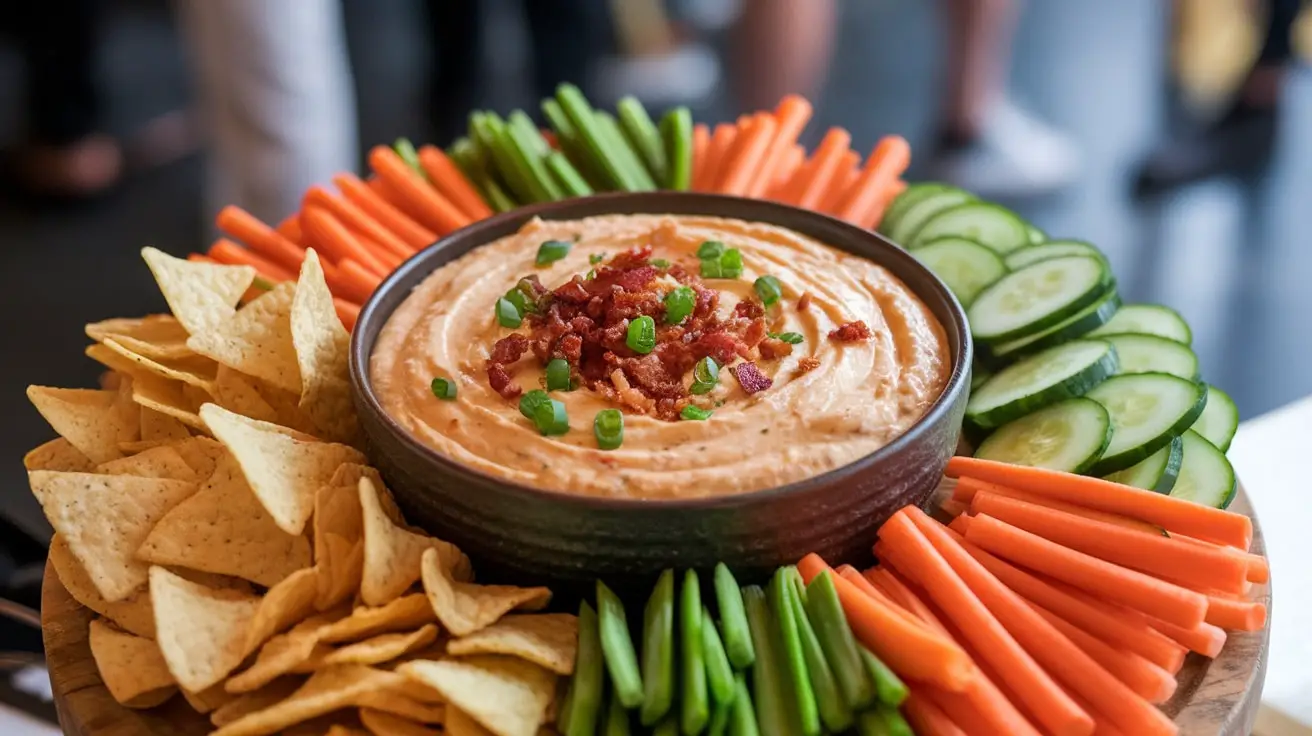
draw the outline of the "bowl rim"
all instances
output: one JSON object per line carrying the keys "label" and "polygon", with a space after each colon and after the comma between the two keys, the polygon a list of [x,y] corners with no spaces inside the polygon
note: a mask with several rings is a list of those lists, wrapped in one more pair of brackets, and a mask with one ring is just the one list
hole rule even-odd
{"label": "bowl rim", "polygon": [[[516,497],[609,511],[691,511],[741,506],[750,502],[765,502],[779,497],[806,494],[867,471],[910,446],[950,412],[958,393],[968,390],[974,350],[964,308],[946,284],[908,252],[882,235],[826,214],[773,201],[709,193],[664,190],[643,192],[612,192],[518,207],[456,230],[417,252],[388,275],[361,309],[349,345],[350,380],[357,411],[370,411],[394,439],[425,462],[441,466],[460,480],[476,480]],[[495,476],[448,458],[419,440],[384,409],[373,386],[369,368],[372,349],[395,309],[405,302],[405,296],[384,314],[383,300],[397,289],[414,288],[441,265],[426,269],[427,262],[453,240],[477,240],[468,253],[505,235],[487,235],[515,223],[515,229],[535,217],[554,220],[612,215],[665,213],[681,216],[705,216],[754,221],[787,229],[849,253],[842,247],[785,222],[800,217],[818,229],[829,229],[844,238],[871,240],[902,268],[921,272],[930,288],[947,306],[958,340],[955,352],[948,337],[952,372],[936,400],[908,429],[883,446],[847,464],[787,484],[732,494],[669,499],[592,496],[530,486]],[[701,204],[700,211],[673,212],[649,205],[652,200],[682,203],[686,209]],[[367,347],[365,335],[374,322],[379,322]],[[413,285],[402,285],[422,269],[423,273]],[[922,302],[929,296],[907,285]],[[591,212],[599,205],[611,205],[608,212]],[[875,262],[893,272],[887,260]],[[644,203],[626,210],[627,202]],[[763,213],[755,217],[742,211]]]}

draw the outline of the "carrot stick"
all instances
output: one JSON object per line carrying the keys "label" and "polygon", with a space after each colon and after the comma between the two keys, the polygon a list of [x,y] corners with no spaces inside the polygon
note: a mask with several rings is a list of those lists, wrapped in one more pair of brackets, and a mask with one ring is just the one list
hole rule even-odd
{"label": "carrot stick", "polygon": [[839,211],[841,203],[849,190],[856,182],[860,173],[860,156],[854,151],[849,150],[843,153],[839,164],[817,206],[816,210],[836,216]]}
{"label": "carrot stick", "polygon": [[838,207],[837,216],[852,223],[861,224],[887,191],[900,177],[909,165],[911,153],[909,143],[899,135],[887,135],[882,138],[873,149],[856,183],[848,191]]}
{"label": "carrot stick", "polygon": [[905,191],[908,185],[905,181],[898,179],[891,184],[877,199],[874,206],[866,214],[861,224],[868,229],[874,229],[878,226],[889,206],[901,193]]}
{"label": "carrot stick", "polygon": [[398,267],[406,258],[396,254],[373,239],[370,235],[356,231],[347,226],[347,230],[367,253],[383,265],[385,269],[384,273],[390,273]]}
{"label": "carrot stick", "polygon": [[348,200],[370,217],[387,229],[408,246],[410,254],[437,241],[436,233],[418,224],[407,215],[385,200],[376,190],[350,173],[334,176],[334,182]]}
{"label": "carrot stick", "polygon": [[1130,651],[1116,648],[1036,604],[1029,603],[1035,611],[1108,671],[1150,703],[1161,704],[1169,700],[1177,688],[1177,682],[1171,673]]}
{"label": "carrot stick", "polygon": [[360,310],[359,305],[344,299],[335,297],[333,301],[336,312],[344,327],[349,331],[353,330],[355,324],[358,318]]}
{"label": "carrot stick", "polygon": [[216,218],[217,227],[227,235],[243,243],[257,253],[289,270],[297,272],[305,256],[304,249],[284,237],[268,226],[240,208],[230,205],[222,209]]}
{"label": "carrot stick", "polygon": [[798,95],[790,94],[783,98],[774,111],[775,128],[757,170],[744,191],[747,197],[760,198],[774,184],[787,159],[787,155],[796,142],[802,130],[812,116],[813,108],[810,102]]}
{"label": "carrot stick", "polygon": [[923,622],[876,588],[857,571],[849,566],[842,566],[835,570],[840,577],[847,580],[863,593],[916,626],[924,626]]}
{"label": "carrot stick", "polygon": [[312,186],[307,191],[303,199],[303,207],[313,206],[322,208],[330,213],[355,234],[368,239],[370,243],[376,244],[375,254],[381,258],[387,257],[379,251],[384,251],[392,257],[406,259],[416,251],[359,206],[344,197],[337,196],[319,186]]}
{"label": "carrot stick", "polygon": [[787,191],[784,200],[806,209],[814,209],[818,207],[834,176],[839,171],[845,156],[849,151],[851,139],[850,133],[842,128],[834,127],[829,129],[815,150],[806,169],[797,176]]}
{"label": "carrot stick", "polygon": [[947,629],[934,613],[896,572],[890,566],[881,566],[866,572],[868,577],[873,574],[883,582],[891,597],[903,607],[935,630],[946,634]]}
{"label": "carrot stick", "polygon": [[366,302],[381,282],[381,277],[351,259],[344,259],[337,264],[338,270],[338,280],[345,290],[340,296],[361,304]]}
{"label": "carrot stick", "polygon": [[1219,549],[1211,549],[1075,515],[985,491],[976,493],[971,503],[972,512],[985,514],[1072,549],[1161,578],[1231,592],[1239,591],[1247,575],[1247,564],[1243,559],[1226,554]]}
{"label": "carrot stick", "polygon": [[490,217],[493,212],[462,172],[441,149],[431,145],[424,145],[418,150],[419,161],[433,186],[473,222]]}
{"label": "carrot stick", "polygon": [[950,477],[969,476],[1099,510],[1121,514],[1159,525],[1171,532],[1178,532],[1204,540],[1233,546],[1247,552],[1252,540],[1252,522],[1247,516],[1200,505],[1178,498],[1139,489],[1100,479],[1027,466],[1020,466],[977,458],[955,456],[949,460],[945,473]]}
{"label": "carrot stick", "polygon": [[733,124],[722,123],[715,126],[706,152],[705,163],[700,172],[701,179],[694,181],[694,190],[699,191],[713,191],[718,181],[721,168],[725,162],[726,156],[733,146],[734,141],[740,130]]}
{"label": "carrot stick", "polygon": [[1150,619],[1149,625],[1188,649],[1209,658],[1214,658],[1219,655],[1228,637],[1224,630],[1216,626],[1202,621],[1194,627],[1181,627],[1165,621]]}
{"label": "carrot stick", "polygon": [[711,136],[709,126],[704,123],[698,123],[693,126],[692,145],[693,152],[692,161],[693,167],[692,186],[695,191],[697,185],[704,177],[704,172],[707,162],[707,154],[710,146]]}
{"label": "carrot stick", "polygon": [[1264,604],[1253,601],[1237,601],[1209,595],[1205,622],[1223,629],[1245,631],[1259,631],[1266,622],[1267,610]]}
{"label": "carrot stick", "polygon": [[948,691],[962,691],[978,674],[978,670],[963,649],[951,641],[920,626],[864,594],[849,581],[837,574],[815,553],[806,556],[797,565],[807,584],[823,571],[829,571],[854,634],[877,656],[901,676],[936,685]]}
{"label": "carrot stick", "polygon": [[966,538],[984,550],[1084,590],[1187,628],[1203,622],[1207,603],[1202,595],[1066,547],[986,515],[977,515],[970,522]]}
{"label": "carrot stick", "polygon": [[782,156],[774,172],[774,179],[767,191],[762,197],[768,197],[776,200],[782,192],[797,174],[806,162],[806,155],[805,148],[799,144],[793,144]]}
{"label": "carrot stick", "polygon": [[368,157],[370,166],[389,191],[405,203],[409,211],[423,224],[441,234],[452,232],[470,223],[470,219],[418,176],[390,147],[380,145],[373,148]]}
{"label": "carrot stick", "polygon": [[1264,556],[1241,550],[1225,545],[1218,545],[1181,534],[1171,534],[1172,538],[1185,543],[1220,549],[1230,554],[1244,559],[1247,569],[1247,580],[1252,583],[1263,584],[1269,582],[1269,563]]}
{"label": "carrot stick", "polygon": [[215,265],[221,265],[219,262],[204,254],[196,253],[189,253],[186,260],[190,262],[201,263],[205,263]]}
{"label": "carrot stick", "polygon": [[755,177],[760,173],[769,148],[778,126],[776,119],[771,115],[764,113],[757,113],[736,137],[733,146],[727,154],[717,183],[713,190],[725,194],[745,196]]}
{"label": "carrot stick", "polygon": [[357,238],[336,218],[326,209],[314,206],[304,208],[301,214],[302,228],[308,242],[315,247],[329,260],[338,264],[347,259],[353,260],[379,276],[384,276],[391,271],[377,257],[361,244]]}
{"label": "carrot stick", "polygon": [[949,718],[925,693],[922,688],[913,688],[902,706],[906,718],[919,736],[966,736],[966,732]]}
{"label": "carrot stick", "polygon": [[301,233],[299,219],[299,211],[284,219],[275,229],[277,232],[288,240],[299,245],[301,238]]}
{"label": "carrot stick", "polygon": [[1043,495],[1020,490],[996,483],[989,482],[969,477],[963,477],[958,480],[953,495],[953,500],[969,505],[977,493],[984,491],[1061,511],[1086,518],[1141,531],[1160,537],[1163,531],[1160,527],[1131,517],[1088,508],[1077,504],[1054,499]]}
{"label": "carrot stick", "polygon": [[230,265],[249,265],[255,268],[259,275],[274,283],[295,280],[296,276],[281,266],[225,238],[219,238],[211,245],[207,254],[217,262]]}

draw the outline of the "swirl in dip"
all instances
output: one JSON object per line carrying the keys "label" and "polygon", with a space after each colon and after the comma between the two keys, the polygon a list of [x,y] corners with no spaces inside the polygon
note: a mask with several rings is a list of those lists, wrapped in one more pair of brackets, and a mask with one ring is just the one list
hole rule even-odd
{"label": "swirl in dip", "polygon": [[[774,487],[818,475],[855,461],[890,442],[918,420],[942,392],[951,371],[944,332],[929,310],[902,282],[879,265],[776,226],[706,216],[613,215],[570,221],[530,221],[517,233],[472,251],[435,271],[403,302],[384,327],[371,358],[372,381],[385,410],[420,441],[461,464],[522,485],[589,496],[665,499],[727,495]],[[576,389],[549,392],[568,414],[569,430],[545,435],[519,408],[524,393],[546,388],[545,368],[551,359],[566,360]],[[710,240],[741,253],[741,276],[703,279],[698,250]],[[623,444],[615,450],[599,449],[593,418],[607,408],[624,414]],[[502,326],[495,311],[498,299],[518,289],[529,305],[517,330]],[[656,346],[645,354],[630,349],[628,326],[645,315],[655,318]],[[681,285],[697,297],[694,311],[674,325],[667,324],[666,296]],[[707,393],[692,393],[695,363],[709,357],[720,367],[717,384]],[[781,296],[767,307],[753,283],[762,275],[776,278]],[[537,266],[540,245],[549,240],[558,254],[569,243],[565,257]],[[438,399],[431,384],[439,376],[455,383],[455,398]],[[706,420],[688,419],[698,408],[712,413]],[[711,257],[708,276],[720,262]]]}

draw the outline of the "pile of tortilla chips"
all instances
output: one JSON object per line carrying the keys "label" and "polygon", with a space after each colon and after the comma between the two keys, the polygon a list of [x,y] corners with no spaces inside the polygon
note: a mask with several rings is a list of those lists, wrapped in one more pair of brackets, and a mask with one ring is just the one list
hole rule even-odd
{"label": "pile of tortilla chips", "polygon": [[457,547],[407,526],[378,474],[355,447],[356,424],[347,389],[347,336],[336,316],[316,256],[310,251],[298,279],[244,301],[255,275],[249,268],[182,261],[149,249],[144,254],[174,314],[102,322],[86,328],[95,343],[86,353],[110,369],[100,390],[29,387],[29,398],[61,436],[26,455],[31,487],[56,532],[50,552],[52,564],[70,595],[97,614],[88,631],[91,650],[109,693],[125,707],[152,708],[179,693],[224,736],[283,733],[346,734],[485,734],[533,736],[554,716],[558,677],[572,673],[578,626],[573,615],[536,613],[550,601],[550,590],[474,584],[470,561]]}

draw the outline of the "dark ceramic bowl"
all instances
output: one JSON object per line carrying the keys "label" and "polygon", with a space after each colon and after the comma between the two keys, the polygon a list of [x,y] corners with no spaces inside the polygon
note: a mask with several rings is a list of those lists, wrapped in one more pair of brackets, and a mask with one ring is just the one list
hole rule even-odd
{"label": "dark ceramic bowl", "polygon": [[[610,580],[642,580],[667,567],[708,569],[721,560],[748,578],[815,551],[834,563],[869,559],[875,529],[899,507],[926,502],[957,443],[967,399],[972,352],[964,311],[946,286],[909,254],[877,234],[824,215],[764,201],[703,194],[660,192],[604,195],[526,207],[488,219],[450,235],[407,261],[382,284],[360,315],[351,343],[351,375],[356,406],[374,464],[381,470],[409,520],[463,548],[474,560],[481,578],[567,584],[604,577]],[[513,233],[530,218],[571,219],[615,213],[658,213],[719,216],[776,224],[869,259],[889,269],[923,300],[945,329],[953,368],[944,392],[917,424],[886,446],[847,466],[786,486],[720,498],[650,501],[583,497],[519,485],[475,471],[429,449],[385,414],[370,382],[369,359],[382,327],[411,291],[435,269],[481,245]]]}

